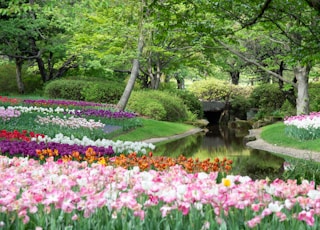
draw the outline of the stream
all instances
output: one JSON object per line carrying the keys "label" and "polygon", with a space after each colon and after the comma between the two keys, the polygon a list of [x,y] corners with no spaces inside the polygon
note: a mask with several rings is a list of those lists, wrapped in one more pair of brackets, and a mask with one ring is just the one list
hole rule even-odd
{"label": "stream", "polygon": [[231,171],[234,175],[239,174],[243,176],[249,176],[253,179],[264,179],[268,177],[271,179],[277,178],[281,176],[283,172],[283,167],[284,159],[268,152],[249,148],[245,146],[243,139],[248,133],[248,129],[242,131],[230,129],[227,127],[216,125],[207,125],[208,132],[204,133],[197,133],[183,138],[168,142],[158,144],[154,152],[157,155],[176,157],[183,155],[187,157],[198,158],[202,160],[209,158],[213,159],[217,157],[221,158],[226,157],[233,160],[232,171]]}

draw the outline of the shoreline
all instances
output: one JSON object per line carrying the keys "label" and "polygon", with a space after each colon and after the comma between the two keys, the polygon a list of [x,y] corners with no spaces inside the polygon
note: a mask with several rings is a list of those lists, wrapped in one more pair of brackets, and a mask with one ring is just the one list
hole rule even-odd
{"label": "shoreline", "polygon": [[203,129],[199,128],[193,128],[183,133],[171,136],[163,137],[154,138],[143,140],[140,142],[151,143],[157,143],[169,140],[174,140],[178,139],[191,135],[198,133],[203,131]]}
{"label": "shoreline", "polygon": [[260,135],[262,129],[252,129],[248,132],[251,133],[247,136],[254,137],[255,139],[256,140],[251,140],[246,143],[246,146],[251,148],[253,149],[257,149],[270,152],[272,153],[279,154],[292,157],[306,160],[310,160],[320,162],[320,152],[318,152],[307,150],[297,149],[288,147],[280,146],[273,144],[271,144],[263,140]]}

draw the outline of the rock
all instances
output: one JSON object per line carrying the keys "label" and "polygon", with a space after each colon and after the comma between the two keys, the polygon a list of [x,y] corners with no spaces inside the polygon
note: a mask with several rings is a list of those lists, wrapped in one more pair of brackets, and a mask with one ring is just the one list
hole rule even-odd
{"label": "rock", "polygon": [[248,135],[243,138],[243,142],[246,144],[248,142],[257,140],[256,136],[252,135]]}

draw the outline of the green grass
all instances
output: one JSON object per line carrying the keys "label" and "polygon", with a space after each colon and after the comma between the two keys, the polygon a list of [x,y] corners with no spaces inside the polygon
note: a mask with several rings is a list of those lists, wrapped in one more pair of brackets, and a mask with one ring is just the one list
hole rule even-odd
{"label": "green grass", "polygon": [[195,128],[194,126],[181,123],[176,123],[170,122],[160,121],[149,119],[145,119],[141,118],[142,120],[143,125],[142,127],[138,127],[135,129],[129,132],[114,137],[113,140],[140,141],[152,138],[163,137],[165,137],[183,133],[193,128]]}
{"label": "green grass", "polygon": [[285,126],[282,121],[278,123],[266,126],[262,128],[261,138],[269,143],[274,144],[281,146],[288,147],[305,150],[320,152],[320,150],[319,139],[313,140],[305,140],[301,141],[293,138],[291,138],[285,135]]}

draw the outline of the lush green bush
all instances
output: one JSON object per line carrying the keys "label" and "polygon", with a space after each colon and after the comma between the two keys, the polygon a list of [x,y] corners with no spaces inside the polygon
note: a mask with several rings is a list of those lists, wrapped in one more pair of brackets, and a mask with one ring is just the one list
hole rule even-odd
{"label": "lush green bush", "polygon": [[134,91],[131,96],[128,103],[128,109],[132,110],[142,115],[147,116],[153,119],[167,121],[185,121],[188,117],[187,108],[182,99],[174,94],[168,92],[151,90],[143,90],[141,91]]}
{"label": "lush green bush", "polygon": [[270,114],[274,111],[279,110],[282,106],[285,100],[285,98],[283,92],[278,88],[280,87],[276,84],[263,84],[254,88],[250,96],[251,106],[251,107],[258,108],[260,113],[266,114],[264,115]]}
{"label": "lush green bush", "polygon": [[93,81],[95,78],[91,81],[87,80],[77,80],[61,79],[49,82],[45,87],[44,91],[44,95],[51,98],[60,98],[74,100],[82,100],[95,102],[108,103],[117,103],[121,96],[125,87],[123,83],[108,81],[97,80]]}
{"label": "lush green bush", "polygon": [[85,101],[89,101],[103,103],[116,104],[120,99],[125,88],[125,85],[122,83],[110,81],[100,81],[99,83],[89,82],[87,86],[88,87],[83,88],[81,92],[82,96],[83,96]]}
{"label": "lush green bush", "polygon": [[51,81],[45,85],[44,91],[44,95],[50,98],[57,98],[73,100],[84,100],[84,97],[81,92],[84,88],[88,86],[88,81],[78,80],[68,80],[61,79],[57,80]]}
{"label": "lush green bush", "polygon": [[203,109],[201,101],[195,96],[195,94],[189,91],[185,90],[173,89],[175,90],[167,90],[170,92],[175,94],[180,98],[182,99],[184,103],[187,107],[190,112],[196,116],[196,118],[201,119],[203,116]]}
{"label": "lush green bush", "polygon": [[248,99],[248,98],[245,97],[240,95],[238,96],[234,96],[230,102],[231,107],[231,111],[232,115],[238,118],[239,119],[243,119],[243,120],[247,119],[247,111],[248,111],[250,107],[250,103]]}
{"label": "lush green bush", "polygon": [[189,90],[194,93],[197,98],[202,100],[213,101],[211,100],[218,101],[223,101],[230,96],[230,84],[227,83],[213,78],[209,78],[211,79],[198,81],[195,82],[191,85]]}
{"label": "lush green bush", "polygon": [[309,107],[310,105],[310,111],[320,111],[320,93],[319,95],[320,89],[320,83],[316,82],[318,83],[310,83],[309,86],[309,96],[310,102]]}

